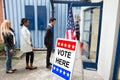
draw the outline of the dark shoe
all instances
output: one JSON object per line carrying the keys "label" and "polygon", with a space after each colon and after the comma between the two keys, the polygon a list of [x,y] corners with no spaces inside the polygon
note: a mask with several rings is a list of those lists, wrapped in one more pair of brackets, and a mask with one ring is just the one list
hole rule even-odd
{"label": "dark shoe", "polygon": [[33,70],[38,68],[37,67],[29,67],[29,70]]}
{"label": "dark shoe", "polygon": [[6,71],[6,73],[11,74],[15,72],[11,70],[7,70],[9,71]]}
{"label": "dark shoe", "polygon": [[30,69],[30,67],[25,67],[25,69]]}
{"label": "dark shoe", "polygon": [[53,67],[50,66],[46,66],[47,69],[51,69]]}

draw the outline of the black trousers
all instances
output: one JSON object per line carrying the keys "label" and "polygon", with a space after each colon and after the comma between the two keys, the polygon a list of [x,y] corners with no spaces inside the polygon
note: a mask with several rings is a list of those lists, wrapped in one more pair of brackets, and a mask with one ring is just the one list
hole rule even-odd
{"label": "black trousers", "polygon": [[80,37],[80,33],[78,32],[76,32],[76,37],[78,41]]}
{"label": "black trousers", "polygon": [[27,52],[26,55],[26,62],[28,65],[29,61],[29,59],[31,64],[32,64],[34,60],[34,54],[32,50],[31,52]]}
{"label": "black trousers", "polygon": [[46,62],[46,67],[51,65],[50,60],[52,48],[52,45],[47,45],[47,49]]}

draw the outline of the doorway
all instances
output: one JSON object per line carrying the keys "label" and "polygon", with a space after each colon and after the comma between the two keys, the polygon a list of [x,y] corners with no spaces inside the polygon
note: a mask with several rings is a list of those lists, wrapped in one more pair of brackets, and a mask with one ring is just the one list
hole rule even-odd
{"label": "doorway", "polygon": [[[76,8],[77,7],[81,9],[80,14],[82,14],[81,18],[83,15],[84,17],[82,19],[82,26],[79,26],[83,28],[82,33],[82,39],[81,39],[83,43],[83,49],[82,53],[83,55],[82,57],[84,70],[85,69],[97,70],[98,56],[99,49],[100,39],[101,29],[102,13],[102,6],[103,2],[98,3],[98,4],[91,3],[87,4],[89,3],[85,3],[85,5],[78,4],[74,4],[74,1],[72,7],[72,8]],[[68,4],[68,8],[70,5],[71,4]],[[73,13],[75,13],[74,11]]]}

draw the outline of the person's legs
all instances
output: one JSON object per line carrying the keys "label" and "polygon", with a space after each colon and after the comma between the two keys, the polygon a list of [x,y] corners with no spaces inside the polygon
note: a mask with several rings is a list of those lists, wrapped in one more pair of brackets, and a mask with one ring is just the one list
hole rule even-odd
{"label": "person's legs", "polygon": [[26,54],[26,69],[29,68],[29,57],[30,53],[28,51]]}
{"label": "person's legs", "polygon": [[5,46],[6,56],[6,72],[9,73],[13,73],[13,71],[11,71],[11,70],[12,66],[11,68],[12,64],[11,66],[12,60],[12,52],[11,54],[7,46]]}
{"label": "person's legs", "polygon": [[11,68],[11,53],[8,52],[10,51],[6,51],[6,71],[10,70]]}
{"label": "person's legs", "polygon": [[33,66],[34,56],[33,50],[31,53],[30,51],[30,57],[31,55],[30,60],[30,67],[32,67]]}
{"label": "person's legs", "polygon": [[29,69],[32,70],[37,69],[37,67],[33,67],[34,55],[33,51],[28,53],[31,55],[30,56],[30,64]]}
{"label": "person's legs", "polygon": [[78,41],[80,37],[80,33],[78,32],[76,32],[76,37]]}
{"label": "person's legs", "polygon": [[49,67],[51,65],[50,60],[52,48],[52,45],[48,46],[47,45],[47,49],[46,62],[46,67]]}
{"label": "person's legs", "polygon": [[12,59],[13,53],[10,53],[10,60],[9,58],[10,62],[10,69],[12,69]]}

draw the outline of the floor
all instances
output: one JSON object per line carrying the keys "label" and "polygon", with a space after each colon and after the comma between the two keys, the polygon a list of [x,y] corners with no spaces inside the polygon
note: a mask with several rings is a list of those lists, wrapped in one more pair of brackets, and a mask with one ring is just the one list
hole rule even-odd
{"label": "floor", "polygon": [[[46,54],[45,53],[47,52],[44,51],[40,52],[35,52],[35,57],[34,66],[36,66],[39,68],[35,70],[25,70],[25,57],[24,57],[20,60],[13,60],[13,67],[18,69],[15,73],[11,74],[6,74],[5,71],[5,62],[4,60],[0,61],[0,80],[61,80],[63,79],[59,79],[51,73],[51,70],[45,68],[45,58]],[[77,62],[74,66],[75,67],[73,72],[73,76],[71,80],[103,80],[101,76],[95,71],[87,70],[86,69],[82,70],[77,66],[79,66]],[[51,58],[52,60],[53,62],[53,53]]]}

